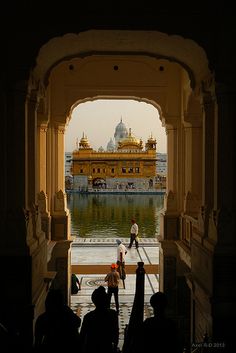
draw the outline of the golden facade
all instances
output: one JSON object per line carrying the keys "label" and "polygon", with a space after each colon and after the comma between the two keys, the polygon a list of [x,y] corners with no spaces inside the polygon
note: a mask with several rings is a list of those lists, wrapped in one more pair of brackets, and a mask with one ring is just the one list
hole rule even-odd
{"label": "golden facade", "polygon": [[156,140],[152,137],[149,138],[145,145],[145,149],[143,149],[143,141],[135,138],[129,129],[127,136],[121,138],[117,143],[117,147],[110,151],[96,151],[92,149],[87,138],[84,134],[81,139],[78,148],[73,152],[72,173],[74,180],[74,189],[95,188],[118,189],[151,189],[155,186],[156,166]]}

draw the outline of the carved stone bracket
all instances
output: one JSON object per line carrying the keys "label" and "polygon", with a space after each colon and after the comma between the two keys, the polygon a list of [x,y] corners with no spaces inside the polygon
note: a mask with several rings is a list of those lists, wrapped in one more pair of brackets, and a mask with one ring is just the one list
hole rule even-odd
{"label": "carved stone bracket", "polygon": [[35,223],[35,235],[39,242],[40,243],[45,239],[45,235],[42,229],[42,224],[41,213],[40,209],[38,205],[34,205]]}
{"label": "carved stone bracket", "polygon": [[185,213],[189,215],[194,216],[198,214],[199,210],[199,205],[200,201],[198,197],[190,192],[191,191],[188,191],[186,197],[185,195],[184,205]]}
{"label": "carved stone bracket", "polygon": [[38,193],[38,203],[39,209],[42,215],[48,215],[48,200],[47,195],[44,191],[40,191],[42,192]]}
{"label": "carved stone bracket", "polygon": [[48,199],[47,194],[43,191],[41,191],[38,195],[37,199],[39,208],[41,215],[41,221],[42,229],[45,234],[47,239],[50,239],[51,227],[51,218],[50,214],[48,210]]}
{"label": "carved stone bracket", "polygon": [[202,80],[201,91],[203,93],[203,97],[204,101],[206,97],[206,104],[209,98],[211,98],[211,100],[215,100],[215,79],[213,74],[211,73],[204,79],[206,80]]}
{"label": "carved stone bracket", "polygon": [[204,233],[204,225],[206,212],[206,208],[205,206],[201,206],[199,209],[198,216],[198,228],[203,235]]}
{"label": "carved stone bracket", "polygon": [[34,214],[31,210],[27,209],[28,210],[24,209],[25,220],[26,226],[26,240],[28,247],[29,245],[30,253],[31,253],[36,249],[38,244],[37,240],[35,236],[35,225]]}
{"label": "carved stone bracket", "polygon": [[42,230],[41,213],[38,206],[38,205],[33,204],[31,209],[24,210],[26,226],[27,233],[26,236],[27,245],[31,248],[31,252],[45,239],[45,235],[43,231]]}
{"label": "carved stone bracket", "polygon": [[208,236],[210,238],[216,241],[217,241],[217,229],[218,217],[219,211],[215,210],[213,210],[210,212],[209,219]]}
{"label": "carved stone bracket", "polygon": [[176,212],[177,210],[177,202],[176,193],[175,193],[171,190],[167,193],[169,194],[165,194],[164,201],[164,207],[166,211],[166,213]]}
{"label": "carved stone bracket", "polygon": [[55,194],[54,199],[54,212],[60,214],[67,214],[68,210],[67,209],[67,205],[66,194],[61,190],[60,190]]}

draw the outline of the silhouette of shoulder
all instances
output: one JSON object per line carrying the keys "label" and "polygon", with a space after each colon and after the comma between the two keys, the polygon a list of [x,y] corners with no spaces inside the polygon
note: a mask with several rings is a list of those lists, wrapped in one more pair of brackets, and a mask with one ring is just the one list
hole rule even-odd
{"label": "silhouette of shoulder", "polygon": [[152,353],[162,353],[166,352],[177,353],[182,353],[183,350],[181,346],[180,339],[179,331],[176,322],[170,318],[165,315],[165,311],[167,306],[167,298],[165,294],[161,292],[157,292],[152,295],[150,299],[150,303],[153,308],[154,312],[154,316],[146,319],[140,326],[134,338],[133,344],[133,348],[132,353],[141,353],[145,352]]}
{"label": "silhouette of shoulder", "polygon": [[81,324],[81,320],[73,311],[73,310],[63,303],[63,298],[60,293],[56,292],[49,292],[45,302],[45,306],[46,310],[37,318],[35,326],[35,346],[37,347],[54,348],[58,347],[60,348],[66,346],[73,348],[78,344],[79,338],[79,334],[78,330]]}
{"label": "silhouette of shoulder", "polygon": [[112,353],[117,346],[118,342],[119,334],[118,317],[115,311],[108,308],[108,297],[104,287],[101,286],[94,290],[92,296],[92,300],[96,307],[96,309],[88,313],[84,316],[81,328],[80,334],[82,349],[82,353]]}

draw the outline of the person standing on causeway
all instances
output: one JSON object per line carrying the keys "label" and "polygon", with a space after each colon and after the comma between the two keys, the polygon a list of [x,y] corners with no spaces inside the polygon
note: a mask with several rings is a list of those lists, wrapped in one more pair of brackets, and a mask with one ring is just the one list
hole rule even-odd
{"label": "person standing on causeway", "polygon": [[128,247],[129,249],[131,248],[134,241],[135,241],[135,246],[137,250],[139,246],[138,241],[138,230],[139,232],[138,226],[135,220],[133,218],[131,221],[132,225],[130,231],[130,242]]}
{"label": "person standing on causeway", "polygon": [[114,263],[112,265],[111,263],[111,268],[110,272],[106,275],[105,280],[106,283],[107,281],[108,289],[108,293],[107,291],[108,297],[108,304],[110,308],[112,294],[114,294],[115,304],[117,313],[119,314],[119,301],[118,297],[119,285],[120,276],[116,269],[117,269],[118,265]]}

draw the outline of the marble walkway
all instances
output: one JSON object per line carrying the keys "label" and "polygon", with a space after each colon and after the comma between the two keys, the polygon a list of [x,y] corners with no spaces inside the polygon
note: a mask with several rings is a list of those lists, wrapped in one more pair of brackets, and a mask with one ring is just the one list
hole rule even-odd
{"label": "marble walkway", "polygon": [[[111,263],[116,261],[116,256],[117,246],[114,238],[87,239],[75,238],[72,244],[71,259],[72,270],[78,277],[81,282],[81,290],[75,295],[71,295],[71,308],[80,315],[81,319],[88,312],[95,308],[91,300],[91,295],[94,289],[100,285],[106,286],[104,279],[106,273],[109,272]],[[147,267],[145,278],[145,295],[144,318],[148,317],[153,314],[150,306],[149,301],[152,294],[159,290],[159,277],[158,273],[159,255],[159,244],[157,240],[153,238],[140,238],[139,247],[138,251],[134,247],[128,250],[126,257],[126,268],[128,268],[124,289],[122,281],[120,284],[119,291],[120,312],[119,319],[119,327],[120,331],[119,342],[119,347],[122,348],[124,335],[124,331],[126,324],[128,324],[134,298],[136,277],[135,272],[138,262],[143,260],[145,271]],[[128,246],[128,238],[120,238],[124,245]],[[111,307],[115,308],[114,298],[112,297]]]}

